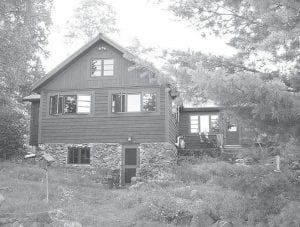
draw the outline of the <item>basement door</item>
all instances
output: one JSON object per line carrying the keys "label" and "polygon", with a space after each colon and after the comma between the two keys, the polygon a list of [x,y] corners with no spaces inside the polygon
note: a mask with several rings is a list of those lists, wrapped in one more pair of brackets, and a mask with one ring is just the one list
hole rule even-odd
{"label": "basement door", "polygon": [[225,145],[240,145],[240,128],[237,121],[235,119],[229,118],[231,119],[227,121],[226,130],[226,134]]}
{"label": "basement door", "polygon": [[131,183],[131,178],[136,176],[137,169],[139,166],[139,152],[138,145],[123,145],[122,151],[123,155],[123,159],[122,162],[123,166],[122,171],[122,178],[121,176],[122,182],[121,180],[122,185],[129,183]]}

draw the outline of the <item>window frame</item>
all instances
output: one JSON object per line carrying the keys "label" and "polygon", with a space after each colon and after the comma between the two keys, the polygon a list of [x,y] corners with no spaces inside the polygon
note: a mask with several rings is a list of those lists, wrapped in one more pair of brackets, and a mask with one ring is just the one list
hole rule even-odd
{"label": "window frame", "polygon": [[[217,115],[218,117],[219,123],[220,121],[220,114],[218,113],[203,113],[199,114],[190,114],[189,117],[189,133],[192,134],[197,134],[202,133],[201,130],[201,125],[200,116],[209,116],[209,132],[207,133],[221,133],[221,128],[219,124],[219,132],[214,132],[210,131],[212,130],[212,121],[211,116],[213,116]],[[197,122],[198,120],[197,128],[197,132],[192,132],[192,117],[194,117],[197,116]]]}
{"label": "window frame", "polygon": [[[48,93],[47,98],[47,102],[46,102],[48,110],[47,113],[47,117],[51,118],[54,117],[65,117],[63,118],[82,116],[92,116],[94,113],[93,109],[94,97],[94,93],[90,91],[84,91],[86,92],[81,91],[77,91],[71,92],[72,91],[68,92],[54,92]],[[78,113],[78,96],[80,96],[81,95],[86,95],[90,96],[90,112],[88,113]],[[64,113],[64,96],[73,96],[71,95],[76,95],[76,113]],[[62,97],[62,113],[55,114],[51,114],[51,111],[50,100],[52,96],[56,96],[57,95],[59,99],[59,97]]]}
{"label": "window frame", "polygon": [[[111,78],[115,77],[115,59],[113,58],[92,58],[90,59],[89,70],[89,77],[93,79],[102,78]],[[99,76],[93,76],[92,73],[92,61],[95,60],[101,60],[101,75]],[[113,62],[113,64],[106,64],[108,65],[112,65],[112,70],[105,70],[105,66],[104,62],[107,60],[112,60]],[[105,75],[104,71],[112,71],[112,75]],[[98,71],[100,71],[99,69]]]}
{"label": "window frame", "polygon": [[[81,165],[79,166],[87,165],[91,165],[91,147],[87,146],[68,146],[67,151],[66,164],[69,165]],[[73,152],[73,162],[74,160],[74,155],[75,149],[76,149],[78,153],[78,158],[77,156],[78,163],[70,162],[70,156],[69,152]],[[86,151],[83,149],[87,149],[88,153],[88,163],[82,162],[82,155],[83,151]]]}
{"label": "window frame", "polygon": [[[150,113],[155,113],[159,112],[159,104],[158,102],[159,98],[159,94],[156,90],[154,91],[132,91],[128,92],[124,91],[120,92],[111,92],[110,95],[110,112],[113,114],[140,114],[147,113],[152,114]],[[143,107],[144,104],[143,101],[144,94],[149,94],[147,93],[154,94],[155,94],[156,98],[156,104],[155,111],[145,111]],[[118,112],[114,112],[113,109],[113,95],[119,95],[117,94],[124,95],[125,95],[125,111]],[[139,95],[140,97],[140,111],[128,111],[128,95]],[[121,97],[121,102],[122,102],[122,98]],[[121,109],[122,107],[122,103],[121,104]]]}
{"label": "window frame", "polygon": [[[115,116],[122,115],[130,116],[149,115],[159,115],[160,113],[160,91],[161,91],[159,87],[155,87],[151,88],[147,87],[149,88],[141,89],[142,88],[134,89],[125,89],[119,90],[115,89],[108,92],[108,99],[109,103],[108,107],[108,114],[113,117]],[[113,112],[113,102],[112,104],[114,94],[140,94],[141,96],[141,111],[139,112]],[[143,94],[146,93],[155,93],[156,95],[156,110],[154,111],[143,111]],[[126,99],[125,97],[125,103],[126,101],[127,97]]]}

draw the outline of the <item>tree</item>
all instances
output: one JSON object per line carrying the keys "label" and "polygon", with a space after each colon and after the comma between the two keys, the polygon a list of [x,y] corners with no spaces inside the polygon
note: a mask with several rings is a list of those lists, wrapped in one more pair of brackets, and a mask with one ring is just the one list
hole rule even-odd
{"label": "tree", "polygon": [[230,38],[229,45],[235,48],[237,52],[234,56],[227,58],[220,56],[205,55],[201,53],[175,51],[169,54],[169,72],[176,75],[182,92],[195,99],[212,99],[229,110],[235,113],[243,119],[247,119],[253,124],[265,131],[272,131],[277,133],[280,128],[282,132],[288,130],[295,136],[300,134],[300,129],[295,128],[300,122],[300,100],[299,96],[300,86],[300,72],[299,68],[300,58],[300,1],[272,0],[261,1],[257,0],[215,0],[211,1],[199,0],[185,0],[179,1],[171,0],[169,7],[178,17],[189,20],[204,36],[208,33],[221,37],[226,36]]}
{"label": "tree", "polygon": [[100,33],[107,34],[117,32],[118,30],[116,27],[116,20],[115,18],[116,14],[112,7],[103,0],[81,0],[78,6],[75,10],[72,20],[68,22],[68,31],[66,35],[67,41],[81,39],[84,43],[91,39],[96,35]]}
{"label": "tree", "polygon": [[40,57],[47,54],[44,48],[47,43],[48,28],[51,23],[50,12],[52,4],[52,0],[15,0],[13,1],[1,1],[0,4],[0,103],[1,113],[0,111],[1,138],[6,138],[0,141],[1,152],[8,150],[14,149],[21,146],[24,134],[22,133],[25,126],[25,118],[26,108],[22,101],[22,97],[29,94],[31,84],[38,78],[44,75]]}

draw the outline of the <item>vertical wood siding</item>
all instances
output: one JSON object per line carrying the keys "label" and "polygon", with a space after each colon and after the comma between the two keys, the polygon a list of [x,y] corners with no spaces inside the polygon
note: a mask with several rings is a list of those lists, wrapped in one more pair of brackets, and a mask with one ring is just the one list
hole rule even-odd
{"label": "vertical wood siding", "polygon": [[172,99],[171,97],[167,92],[166,97],[166,108],[167,106],[166,113],[166,117],[168,126],[167,133],[167,138],[169,142],[174,144],[176,142],[179,131],[178,126],[177,120],[172,116]]}
{"label": "vertical wood siding", "polygon": [[[106,88],[121,87],[144,86],[154,85],[149,82],[149,78],[147,76],[143,77],[139,75],[142,73],[136,70],[131,70],[127,69],[133,64],[125,59],[119,51],[105,43],[101,41],[99,41],[88,50],[79,57],[72,62],[56,76],[43,87],[42,90],[66,90],[70,89],[72,90],[76,89],[82,90],[89,89]],[[95,58],[114,59],[114,76],[96,77],[90,77],[90,70],[91,60]],[[101,46],[107,47],[105,51],[98,51]]]}
{"label": "vertical wood siding", "polygon": [[30,133],[29,144],[32,146],[37,146],[38,144],[38,134],[39,116],[39,109],[40,103],[39,101],[35,101],[31,103],[31,110],[30,127]]}

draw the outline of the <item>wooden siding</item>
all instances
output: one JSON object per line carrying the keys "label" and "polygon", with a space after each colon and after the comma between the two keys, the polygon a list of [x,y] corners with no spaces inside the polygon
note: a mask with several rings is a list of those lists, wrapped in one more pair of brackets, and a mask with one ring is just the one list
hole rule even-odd
{"label": "wooden siding", "polygon": [[[49,116],[49,95],[55,91],[46,91],[41,94],[41,110],[40,139],[39,143],[126,143],[128,136],[132,137],[134,143],[159,142],[165,142],[165,126],[164,122],[166,117],[165,112],[165,87],[128,87],[126,88],[120,88],[119,91],[126,91],[130,90],[131,92],[145,90],[157,91],[159,99],[158,106],[158,111],[154,113],[111,113],[110,98],[110,93],[119,89],[111,88],[93,89],[92,106],[93,112],[88,115],[75,115]],[[84,90],[74,90],[74,93],[80,92],[84,92]]]}
{"label": "wooden siding", "polygon": [[31,109],[30,126],[30,131],[29,144],[32,146],[37,146],[38,144],[38,137],[39,113],[39,109],[40,103],[39,101],[35,101],[31,103]]}
{"label": "wooden siding", "polygon": [[[140,76],[140,72],[136,70],[129,71],[129,67],[133,64],[123,57],[121,52],[107,44],[102,41],[99,41],[78,58],[76,59],[67,66],[56,76],[43,87],[42,86],[42,90],[65,90],[72,89],[70,90],[78,89],[82,90],[89,89],[93,89],[109,87],[121,87],[144,86],[151,86],[149,79],[146,75],[145,77]],[[95,58],[114,59],[114,76],[96,77],[90,77],[90,70],[91,60]],[[104,51],[99,51],[99,47],[104,46],[107,49]]]}
{"label": "wooden siding", "polygon": [[178,134],[178,124],[176,119],[172,115],[172,99],[168,92],[166,94],[166,119],[167,129],[166,131],[167,135],[167,139],[169,142],[174,144],[176,142]]}
{"label": "wooden siding", "polygon": [[190,130],[190,116],[193,115],[200,115],[213,114],[217,114],[220,112],[218,111],[204,111],[199,110],[195,111],[196,110],[189,112],[182,112],[181,110],[179,117],[179,135],[183,136],[185,137],[185,141],[186,149],[196,149],[203,148],[203,146],[200,142],[200,138],[198,133],[191,133]]}

